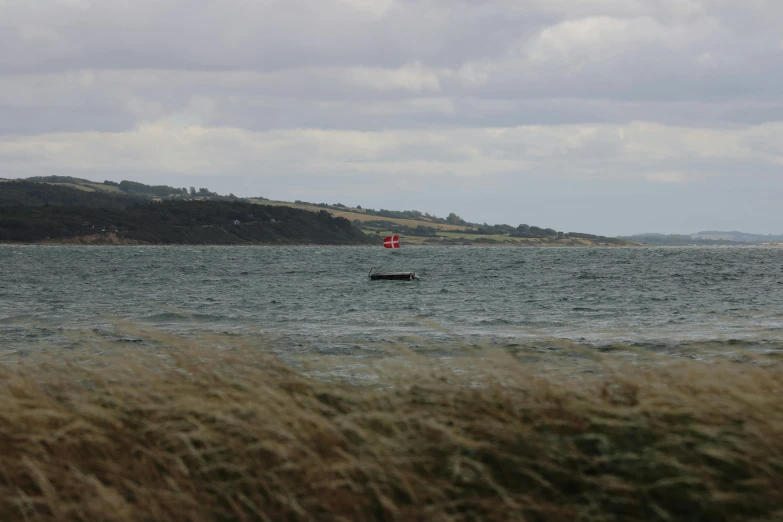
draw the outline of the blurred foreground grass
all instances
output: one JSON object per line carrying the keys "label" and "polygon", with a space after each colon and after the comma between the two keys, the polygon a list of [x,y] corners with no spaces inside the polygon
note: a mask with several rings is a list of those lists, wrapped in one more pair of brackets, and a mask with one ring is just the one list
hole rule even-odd
{"label": "blurred foreground grass", "polygon": [[360,387],[312,367],[298,368],[262,350],[239,345],[228,347],[159,337],[160,350],[103,347],[99,355],[66,358],[53,354],[25,358],[0,368],[0,520],[157,521],[442,521],[783,520],[783,372],[779,364],[655,360],[642,366],[605,355],[581,354],[590,361],[590,372],[545,371],[545,366],[520,361],[520,356],[494,350],[441,360],[410,352],[363,368],[375,377]]}

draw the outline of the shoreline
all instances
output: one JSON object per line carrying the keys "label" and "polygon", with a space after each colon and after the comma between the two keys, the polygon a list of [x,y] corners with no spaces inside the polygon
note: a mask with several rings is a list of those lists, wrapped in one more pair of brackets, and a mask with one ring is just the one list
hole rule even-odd
{"label": "shoreline", "polygon": [[[0,241],[0,246],[6,245],[11,246],[352,246],[381,247],[382,243],[374,240],[375,236],[369,236],[374,241],[367,243],[321,243],[299,242],[277,242],[273,243],[257,242],[231,243],[157,243],[121,238],[112,233],[105,236],[92,235],[73,238],[43,240],[38,242],[26,242]],[[608,244],[581,239],[576,241],[548,242],[536,240],[527,242],[467,241],[422,241],[417,238],[412,240],[403,236],[404,248],[421,247],[447,247],[451,248],[462,247],[515,248],[637,248],[645,246],[640,244]]]}
{"label": "shoreline", "polygon": [[[53,247],[132,247],[145,246],[168,247],[292,247],[356,247],[379,248],[383,245],[369,244],[331,244],[309,243],[248,243],[226,244],[173,244],[151,243],[76,243],[72,242],[26,243],[20,243],[0,242],[0,247],[5,246],[13,247],[28,246]],[[637,248],[646,247],[642,245],[534,245],[494,244],[479,244],[473,243],[460,245],[454,244],[413,244],[407,245],[403,248],[496,248],[523,249],[550,249],[554,248],[573,249],[598,248],[612,249],[625,248]],[[690,248],[700,248],[698,247],[686,247]]]}
{"label": "shoreline", "polygon": [[[665,248],[670,249],[714,249],[755,248],[774,249],[783,248],[783,244],[757,244],[753,243],[732,245],[646,245],[642,244],[616,245],[585,244],[581,245],[555,244],[534,244],[530,245],[510,244],[494,244],[478,242],[480,243],[454,244],[420,243],[406,244],[404,248],[498,248],[523,249],[550,249],[554,248],[573,249],[599,248],[604,249],[636,249],[640,248],[649,249]],[[304,243],[247,243],[225,244],[216,243],[210,244],[175,244],[140,242],[95,242],[83,243],[71,241],[50,241],[39,243],[11,242],[0,241],[0,247],[15,247],[28,246],[51,247],[124,247],[145,246],[168,247],[301,247],[364,247],[371,248],[383,246],[379,244]]]}

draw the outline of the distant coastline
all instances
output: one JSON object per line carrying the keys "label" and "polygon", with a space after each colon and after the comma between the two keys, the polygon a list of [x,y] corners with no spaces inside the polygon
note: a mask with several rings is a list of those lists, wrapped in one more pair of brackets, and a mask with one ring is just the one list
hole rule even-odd
{"label": "distant coastline", "polygon": [[[38,246],[43,247],[125,247],[144,246],[167,247],[257,247],[357,247],[375,248],[381,247],[381,243],[345,244],[297,242],[287,243],[266,243],[260,242],[250,243],[162,243],[121,241],[117,242],[85,241],[79,241],[80,237],[70,241],[48,241],[37,243],[6,241],[0,241],[0,247]],[[765,248],[772,249],[783,248],[783,243],[755,244],[751,243],[726,245],[610,245],[584,244],[580,245],[566,244],[524,244],[477,243],[460,244],[448,243],[443,244],[433,243],[420,243],[406,244],[404,248],[463,248],[467,247],[488,248],[529,249],[568,249],[609,248],[655,249],[659,248],[672,249],[728,249]]]}
{"label": "distant coastline", "polygon": [[468,223],[453,212],[446,219],[415,211],[373,210],[336,204],[272,201],[262,197],[240,198],[233,195],[223,196],[205,189],[152,186],[130,181],[100,183],[71,177],[49,176],[5,181],[0,196],[0,243],[62,245],[378,245],[384,236],[399,235],[405,245],[513,247],[529,248],[638,246],[636,242],[578,232],[560,232],[553,229],[522,224],[518,226]]}
{"label": "distant coastline", "polygon": [[621,238],[650,246],[729,246],[783,244],[783,235],[767,235],[747,233],[733,231],[729,232],[713,231],[704,231],[691,234],[669,234],[651,233],[639,234],[631,236],[623,236]]}
{"label": "distant coastline", "polygon": [[0,179],[0,244],[93,245],[379,245],[384,236],[399,235],[406,246],[462,246],[530,248],[653,247],[783,246],[783,236],[710,230],[689,234],[646,233],[629,236],[610,237],[580,232],[566,232],[525,224],[518,225],[469,223],[453,212],[445,218],[414,210],[386,210],[296,200],[292,202],[271,200],[260,196],[250,197],[224,196],[206,189],[153,186],[126,180],[118,183],[110,181],[99,182],[64,176],[47,176],[16,180]]}
{"label": "distant coastline", "polygon": [[[221,247],[252,246],[305,247],[334,246],[343,247],[382,247],[382,240],[357,243],[332,243],[299,241],[295,242],[251,242],[223,243],[168,243],[143,241],[120,238],[112,234],[107,237],[83,236],[61,239],[52,239],[39,242],[9,241],[0,241],[0,246],[39,246],[43,247],[82,246],[111,246],[124,247],[141,246],[186,247],[202,246]],[[426,242],[418,242],[413,238],[407,238],[403,237],[402,242],[405,248],[416,248],[427,247],[450,248],[472,247],[487,248],[541,249],[562,248],[574,249],[585,248],[641,248],[649,246],[636,244],[598,244],[587,241],[579,243],[555,242],[502,243],[494,241],[490,242],[477,241],[473,242],[430,241]],[[372,235],[369,239],[376,239]]]}

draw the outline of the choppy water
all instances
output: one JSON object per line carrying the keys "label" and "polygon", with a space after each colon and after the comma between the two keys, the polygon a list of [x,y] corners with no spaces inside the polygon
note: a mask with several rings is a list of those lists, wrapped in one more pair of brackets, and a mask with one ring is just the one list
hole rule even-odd
{"label": "choppy water", "polygon": [[[450,339],[490,339],[500,343],[529,342],[542,338],[567,339],[600,348],[622,342],[655,350],[673,350],[690,342],[727,342],[747,349],[778,350],[783,346],[783,249],[749,248],[538,249],[459,247],[410,247],[394,253],[376,247],[5,247],[0,248],[0,350],[17,352],[74,348],[84,332],[116,339],[118,319],[191,337],[210,331],[221,335],[262,336],[276,339],[282,347],[348,355],[361,353],[369,345],[415,334],[433,343]],[[415,271],[420,279],[414,282],[368,281],[369,268]]]}

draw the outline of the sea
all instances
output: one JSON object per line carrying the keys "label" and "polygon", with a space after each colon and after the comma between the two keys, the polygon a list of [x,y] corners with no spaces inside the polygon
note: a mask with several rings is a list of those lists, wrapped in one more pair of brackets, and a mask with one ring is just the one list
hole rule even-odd
{"label": "sea", "polygon": [[[240,339],[249,344],[271,346],[282,355],[364,357],[399,346],[438,348],[447,356],[453,346],[539,347],[547,350],[568,343],[603,352],[623,347],[671,356],[708,357],[712,352],[738,357],[749,354],[783,355],[783,249],[765,247],[612,248],[404,247],[396,252],[376,247],[314,246],[167,247],[163,246],[0,246],[0,356],[5,359],[37,352],[71,352],[98,338],[119,347],[156,346],[139,331],[196,340]],[[415,271],[415,281],[370,281],[367,275],[371,271]]]}

